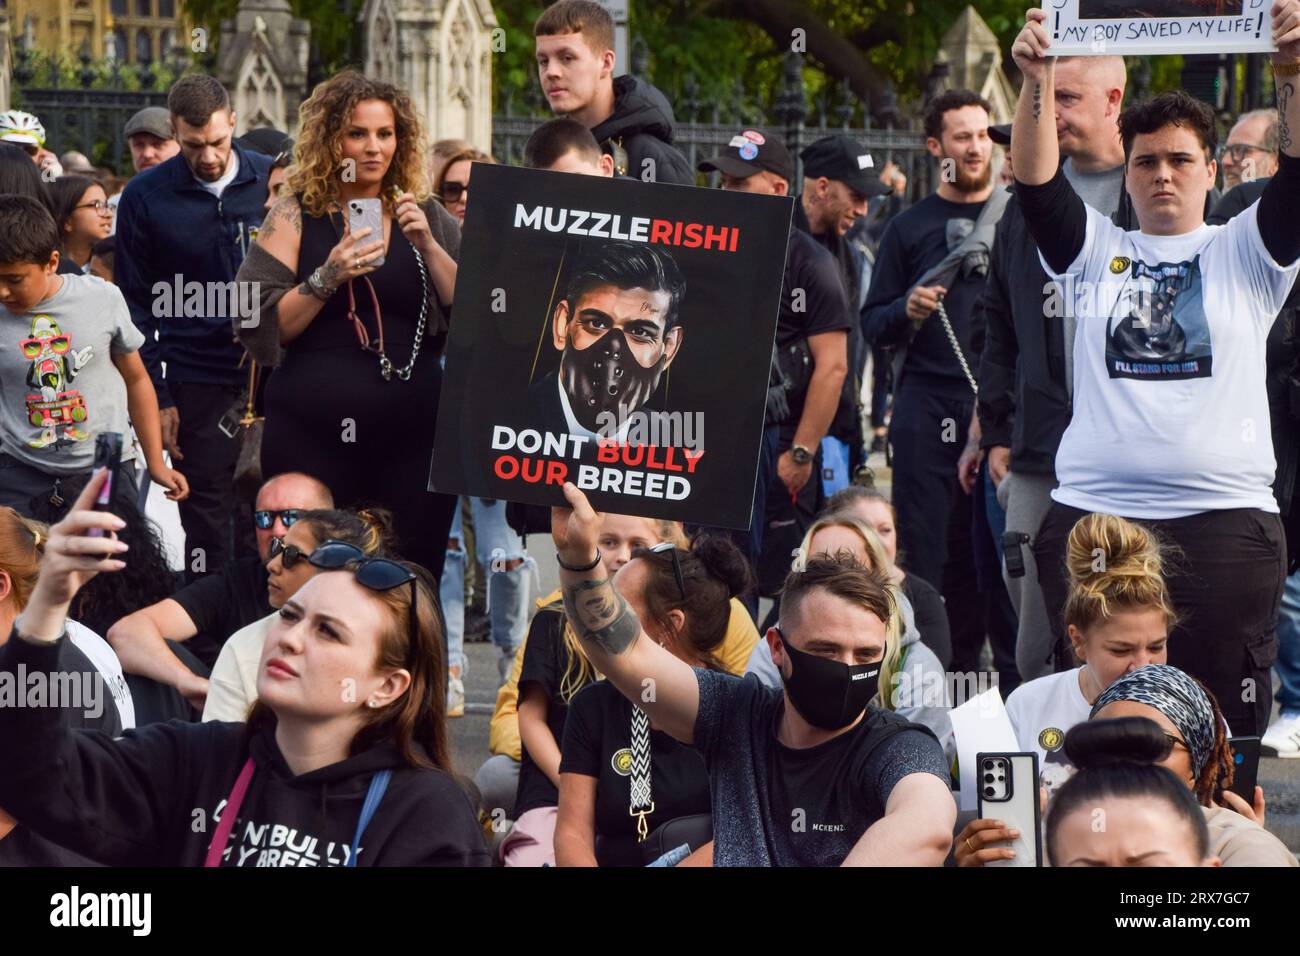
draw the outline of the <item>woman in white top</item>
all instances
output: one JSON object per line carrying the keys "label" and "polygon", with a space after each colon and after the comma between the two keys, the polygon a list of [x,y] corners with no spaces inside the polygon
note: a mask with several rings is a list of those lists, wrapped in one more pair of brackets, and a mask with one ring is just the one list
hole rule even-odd
{"label": "woman in white top", "polygon": [[336,541],[355,546],[368,556],[390,556],[391,518],[387,512],[376,509],[355,513],[338,510],[311,510],[303,512],[282,538],[273,539],[268,558],[268,602],[274,610],[272,614],[235,632],[224,644],[211,673],[202,717],[204,721],[244,722],[257,696],[258,667],[266,635],[278,616],[278,611],[305,583],[322,570],[313,563],[311,555],[325,541]]}
{"label": "woman in white top", "polygon": [[[1022,751],[1037,753],[1042,787],[1050,794],[1062,785],[1074,769],[1064,750],[1065,735],[1071,727],[1087,720],[1093,704],[1118,677],[1151,663],[1166,664],[1168,632],[1178,621],[1165,584],[1163,547],[1149,530],[1117,516],[1091,513],[1078,521],[1069,533],[1067,559],[1070,587],[1063,615],[1072,650],[1082,664],[1072,670],[1045,676],[1020,685],[1006,700],[1006,709]],[[984,848],[1011,839],[993,820],[974,820],[958,835],[954,845],[959,865],[979,865],[1004,857],[1010,850]]]}

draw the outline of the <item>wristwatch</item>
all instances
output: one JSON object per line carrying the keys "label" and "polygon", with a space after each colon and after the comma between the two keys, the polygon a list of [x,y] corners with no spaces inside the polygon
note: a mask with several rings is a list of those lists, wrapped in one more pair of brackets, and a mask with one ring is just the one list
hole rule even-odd
{"label": "wristwatch", "polygon": [[793,461],[798,465],[802,466],[811,463],[813,456],[812,451],[801,445],[796,444],[791,447],[791,453]]}

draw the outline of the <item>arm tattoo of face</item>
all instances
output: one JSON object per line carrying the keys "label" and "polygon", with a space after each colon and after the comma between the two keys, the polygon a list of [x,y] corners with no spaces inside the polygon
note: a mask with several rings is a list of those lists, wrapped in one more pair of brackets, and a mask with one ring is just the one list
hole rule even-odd
{"label": "arm tattoo of face", "polygon": [[1294,85],[1291,81],[1279,86],[1277,93],[1279,115],[1278,128],[1279,146],[1281,151],[1285,152],[1289,150],[1292,145],[1292,140],[1287,119],[1287,109],[1294,92]]}
{"label": "arm tattoo of face", "polygon": [[1035,123],[1039,121],[1041,114],[1041,84],[1035,80],[1032,91],[1032,113]]}
{"label": "arm tattoo of face", "polygon": [[563,589],[566,614],[581,639],[592,641],[612,655],[621,654],[635,642],[641,630],[638,618],[627,603],[614,589],[610,580],[584,580]]}

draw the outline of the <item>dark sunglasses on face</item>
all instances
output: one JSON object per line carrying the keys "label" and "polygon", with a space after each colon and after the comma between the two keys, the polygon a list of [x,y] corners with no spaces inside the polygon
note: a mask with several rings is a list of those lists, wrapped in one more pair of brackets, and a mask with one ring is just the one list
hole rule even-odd
{"label": "dark sunglasses on face", "polygon": [[455,202],[459,201],[464,197],[468,190],[468,184],[454,181],[444,181],[440,197],[444,202]]}
{"label": "dark sunglasses on face", "polygon": [[1167,759],[1170,755],[1175,747],[1181,747],[1190,753],[1190,749],[1184,741],[1175,735],[1166,732],[1162,735],[1166,738],[1166,745],[1163,753],[1160,757],[1161,760]]}
{"label": "dark sunglasses on face", "polygon": [[292,568],[305,559],[310,561],[311,553],[295,545],[285,544],[284,539],[276,536],[271,542],[268,552],[267,564],[279,555],[281,559],[283,568],[287,570]]}
{"label": "dark sunglasses on face", "polygon": [[298,519],[300,515],[300,509],[285,509],[280,511],[270,510],[254,511],[253,516],[256,527],[261,530],[271,529],[278,515],[286,528],[292,526]]}

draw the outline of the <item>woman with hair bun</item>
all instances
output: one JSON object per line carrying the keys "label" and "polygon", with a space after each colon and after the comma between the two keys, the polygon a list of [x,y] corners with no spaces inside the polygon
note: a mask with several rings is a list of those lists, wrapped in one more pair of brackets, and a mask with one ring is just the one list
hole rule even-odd
{"label": "woman with hair bun", "polygon": [[238,630],[223,645],[208,681],[208,691],[202,717],[204,721],[244,721],[257,698],[259,664],[266,636],[279,617],[278,611],[306,582],[322,570],[315,556],[316,548],[327,542],[341,542],[355,547],[366,556],[389,556],[391,515],[378,509],[366,509],[357,513],[338,510],[310,510],[302,512],[283,538],[272,539],[268,562],[267,598],[273,613]]}
{"label": "woman with hair bun", "polygon": [[1087,719],[1093,703],[1120,676],[1148,664],[1166,662],[1169,630],[1178,622],[1164,580],[1165,557],[1160,542],[1144,527],[1114,515],[1090,514],[1079,520],[1069,534],[1067,561],[1071,585],[1064,611],[1064,625],[1080,667],[1029,681],[1013,691],[1006,701],[1007,712],[1022,749],[1037,752],[1042,784],[1051,792],[1068,776],[1072,766],[1063,747],[1066,731]]}
{"label": "woman with hair bun", "polygon": [[[695,851],[712,841],[709,776],[702,755],[651,725],[648,716],[603,679],[585,688],[573,698],[565,725],[560,770],[559,804],[554,837],[555,862],[561,866],[641,866],[647,864],[645,846],[659,846],[654,832],[672,820],[681,834],[661,850],[674,851],[683,843]],[[702,534],[686,550],[670,543],[636,551],[614,577],[614,586],[635,611],[647,634],[688,665],[715,671],[726,670],[718,659],[731,615],[730,600],[750,587],[750,572],[744,555],[724,537]]]}
{"label": "woman with hair bun", "polygon": [[[261,322],[237,324],[237,334],[255,360],[276,370],[265,388],[265,427],[260,460],[265,477],[291,471],[305,472],[327,484],[342,508],[373,502],[392,510],[400,535],[399,550],[440,579],[455,497],[428,493],[427,483],[442,373],[438,357],[447,325],[456,275],[459,235],[456,222],[430,194],[425,133],[409,94],[394,85],[345,69],[317,86],[300,108],[300,125],[285,190],[268,215],[237,279],[260,284]],[[381,204],[381,234],[350,230],[348,204],[356,200]]]}
{"label": "woman with hair bun", "polygon": [[1229,867],[1250,866],[1297,867],[1297,858],[1276,835],[1264,829],[1266,806],[1262,787],[1256,786],[1252,806],[1228,788],[1232,785],[1235,767],[1227,727],[1217,700],[1199,680],[1169,665],[1149,665],[1118,678],[1094,703],[1091,713],[1093,723],[1113,718],[1144,718],[1159,726],[1168,747],[1155,762],[1170,771],[1192,792],[1209,828],[1210,852]]}
{"label": "woman with hair bun", "polygon": [[[1087,722],[1068,731],[1065,746],[1078,770],[1062,787],[1046,811],[1046,853],[1051,866],[1136,867],[1222,866],[1212,851],[1206,821],[1190,790],[1170,771],[1156,764],[1169,745],[1161,728],[1146,718],[1128,717]],[[1104,814],[1105,826],[1095,825],[1100,813]]]}

